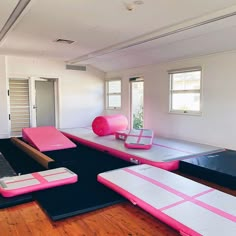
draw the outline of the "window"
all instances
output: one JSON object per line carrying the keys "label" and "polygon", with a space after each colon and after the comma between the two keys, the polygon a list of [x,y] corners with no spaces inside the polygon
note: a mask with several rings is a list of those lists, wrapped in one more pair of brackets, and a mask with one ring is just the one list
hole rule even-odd
{"label": "window", "polygon": [[131,87],[130,85],[131,91],[131,105],[130,109],[131,119],[131,127],[137,129],[143,128],[144,119],[143,115],[144,103],[144,82],[142,77],[134,77],[136,78],[132,78],[128,79],[130,80]]}
{"label": "window", "polygon": [[119,79],[115,79],[111,80],[107,80],[106,83],[106,109],[120,109],[121,107],[121,80]]}
{"label": "window", "polygon": [[170,112],[188,113],[193,114],[200,114],[201,108],[201,72],[201,68],[191,68],[187,69],[184,69],[172,71],[169,71],[170,81]]}

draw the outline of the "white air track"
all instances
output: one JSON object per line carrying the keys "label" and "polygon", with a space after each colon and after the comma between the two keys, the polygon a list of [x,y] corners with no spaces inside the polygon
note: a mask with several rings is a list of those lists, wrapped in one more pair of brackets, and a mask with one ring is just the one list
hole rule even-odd
{"label": "white air track", "polygon": [[148,212],[166,223],[180,232],[181,235],[191,235],[195,236],[199,235],[210,236],[224,236],[222,235],[232,236],[236,236],[236,199],[235,197],[198,183],[178,175],[150,165],[143,164],[102,173],[98,175],[98,181],[122,195]]}
{"label": "white air track", "polygon": [[178,161],[184,159],[195,156],[200,155],[204,155],[217,152],[225,150],[219,147],[202,144],[190,142],[179,140],[156,137],[153,140],[152,146],[149,150],[133,149],[125,148],[124,141],[116,139],[115,135],[102,136],[98,136],[94,133],[90,127],[85,127],[83,128],[65,129],[61,130],[66,136],[74,140],[99,150],[108,152],[111,154],[116,156],[138,164],[148,164],[169,170],[173,170],[178,168]]}

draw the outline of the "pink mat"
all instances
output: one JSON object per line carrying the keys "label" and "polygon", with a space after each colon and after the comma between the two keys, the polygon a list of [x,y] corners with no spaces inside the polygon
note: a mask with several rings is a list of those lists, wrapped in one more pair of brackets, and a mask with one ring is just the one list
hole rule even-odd
{"label": "pink mat", "polygon": [[59,131],[54,127],[50,126],[46,126],[44,127],[24,128],[23,127],[22,132],[23,140],[27,142],[31,145],[36,148],[40,151],[48,151],[72,148],[76,147],[76,145],[72,142],[65,136]]}
{"label": "pink mat", "polygon": [[128,121],[126,117],[122,115],[111,115],[107,116],[99,116],[94,119],[92,123],[92,126],[93,132],[99,136],[103,136],[113,134],[117,131],[122,130],[126,130],[128,126]]}
{"label": "pink mat", "polygon": [[153,131],[148,129],[133,129],[131,130],[130,130],[126,137],[124,145],[128,148],[141,149],[149,149],[152,147],[153,137]]}
{"label": "pink mat", "polygon": [[62,167],[60,168],[55,168],[55,169],[38,172],[22,175],[9,177],[5,177],[1,179],[0,180],[0,192],[2,196],[7,197],[11,197],[31,192],[63,185],[77,182],[77,178],[78,178],[76,174],[66,168]]}

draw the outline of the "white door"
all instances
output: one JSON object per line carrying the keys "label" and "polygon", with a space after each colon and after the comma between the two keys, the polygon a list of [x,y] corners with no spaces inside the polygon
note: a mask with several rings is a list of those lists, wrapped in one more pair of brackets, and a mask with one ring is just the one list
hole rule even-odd
{"label": "white door", "polygon": [[36,80],[35,83],[35,104],[34,108],[36,109],[36,126],[55,126],[55,91],[54,87],[55,80],[53,79],[47,79],[43,80]]}

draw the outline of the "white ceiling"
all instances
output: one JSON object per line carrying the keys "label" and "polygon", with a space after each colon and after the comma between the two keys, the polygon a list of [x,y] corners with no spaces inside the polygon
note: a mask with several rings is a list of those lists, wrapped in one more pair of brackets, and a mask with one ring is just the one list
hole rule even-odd
{"label": "white ceiling", "polygon": [[[0,54],[55,58],[60,59],[72,64],[89,64],[105,71],[111,71],[135,67],[150,64],[157,63],[223,51],[236,50],[236,0],[143,0],[143,5],[134,5],[135,1],[127,0],[32,0],[0,43]],[[0,1],[0,32],[17,3],[17,0]],[[70,45],[53,42],[59,38],[72,40],[76,42]],[[126,8],[126,4],[132,4],[135,8],[130,12]]]}

